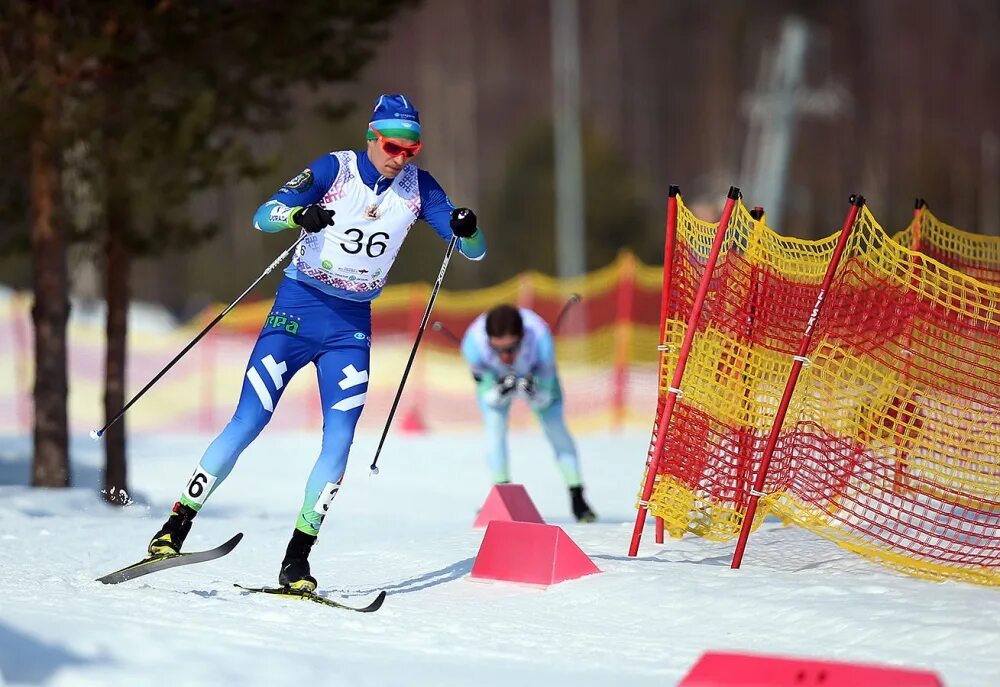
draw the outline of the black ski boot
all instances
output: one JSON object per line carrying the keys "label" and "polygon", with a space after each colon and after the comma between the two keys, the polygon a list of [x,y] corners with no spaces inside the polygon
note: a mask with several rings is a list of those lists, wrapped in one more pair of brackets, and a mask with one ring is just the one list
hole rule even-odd
{"label": "black ski boot", "polygon": [[583,497],[583,486],[570,487],[571,505],[573,513],[577,521],[581,523],[592,523],[596,521],[597,517]]}
{"label": "black ski boot", "polygon": [[298,591],[312,592],[316,589],[317,581],[310,574],[310,569],[308,558],[311,549],[317,537],[295,529],[287,547],[285,556],[282,562],[279,574],[279,585]]}
{"label": "black ski boot", "polygon": [[154,536],[148,546],[148,552],[152,555],[175,554],[179,553],[185,539],[191,529],[193,518],[197,515],[197,511],[177,501],[173,507],[173,511],[162,527]]}

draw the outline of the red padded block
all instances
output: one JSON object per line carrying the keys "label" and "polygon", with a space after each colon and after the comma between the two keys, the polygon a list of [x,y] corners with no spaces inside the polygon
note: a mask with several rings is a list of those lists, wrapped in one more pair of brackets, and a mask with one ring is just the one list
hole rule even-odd
{"label": "red padded block", "polygon": [[559,526],[522,522],[495,520],[489,523],[471,572],[471,578],[514,582],[547,586],[563,581],[601,572],[590,559]]}
{"label": "red padded block", "polygon": [[414,434],[418,434],[426,432],[427,428],[417,408],[412,408],[404,414],[400,421],[400,428],[403,433]]}
{"label": "red padded block", "polygon": [[936,673],[928,671],[840,662],[715,652],[705,652],[677,687],[944,687]]}
{"label": "red padded block", "polygon": [[484,527],[492,520],[545,523],[523,485],[519,484],[497,484],[492,488],[478,514],[473,527]]}

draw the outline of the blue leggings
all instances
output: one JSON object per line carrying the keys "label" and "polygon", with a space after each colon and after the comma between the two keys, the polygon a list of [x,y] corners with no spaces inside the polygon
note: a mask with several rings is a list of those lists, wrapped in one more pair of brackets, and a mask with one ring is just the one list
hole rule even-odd
{"label": "blue leggings", "polygon": [[197,510],[229,474],[241,453],[260,433],[270,420],[285,388],[296,372],[309,362],[315,363],[323,411],[323,431],[321,451],[306,484],[303,504],[295,528],[316,536],[343,478],[356,427],[366,399],[370,356],[371,315],[370,303],[350,301],[332,296],[286,277],[279,286],[273,306],[250,356],[235,414],[228,424],[209,446],[182,494],[181,502]]}
{"label": "blue leggings", "polygon": [[[578,486],[582,484],[576,449],[565,422],[562,401],[558,400],[542,410],[534,411],[554,452],[557,463],[568,487]],[[479,399],[479,406],[483,416],[487,447],[487,462],[495,483],[510,482],[508,445],[507,440],[509,420],[510,404],[497,407],[488,404]]]}

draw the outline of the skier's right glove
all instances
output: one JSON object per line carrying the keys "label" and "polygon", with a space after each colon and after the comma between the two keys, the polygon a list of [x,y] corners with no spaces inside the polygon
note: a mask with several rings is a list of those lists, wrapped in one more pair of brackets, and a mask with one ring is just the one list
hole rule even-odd
{"label": "skier's right glove", "polygon": [[302,228],[311,233],[316,233],[329,226],[333,226],[334,222],[333,217],[335,213],[333,210],[329,210],[319,205],[309,205],[295,211],[292,215],[292,220]]}
{"label": "skier's right glove", "polygon": [[512,401],[517,384],[517,377],[511,373],[502,377],[485,376],[480,384],[482,391],[482,398],[483,402],[492,407],[503,407],[509,405]]}
{"label": "skier's right glove", "polygon": [[471,209],[465,208],[457,208],[452,211],[450,222],[451,229],[456,236],[460,238],[469,238],[477,231],[477,218],[475,214]]}

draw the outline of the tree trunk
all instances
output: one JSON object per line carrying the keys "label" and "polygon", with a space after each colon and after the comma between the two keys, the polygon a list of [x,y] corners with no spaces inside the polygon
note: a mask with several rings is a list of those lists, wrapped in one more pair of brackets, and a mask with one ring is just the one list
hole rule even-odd
{"label": "tree trunk", "polygon": [[33,25],[34,59],[38,78],[45,90],[30,140],[30,202],[34,303],[32,309],[35,336],[34,437],[33,486],[66,487],[70,482],[68,450],[66,326],[69,312],[68,283],[65,240],[55,216],[59,182],[55,140],[59,93],[55,78],[54,17],[40,6],[36,9]]}
{"label": "tree trunk", "polygon": [[[125,203],[113,202],[108,206],[107,235],[105,246],[105,297],[107,309],[106,332],[105,394],[104,399],[106,423],[110,421],[121,410],[125,402],[127,343],[127,318],[130,295],[130,257],[123,238],[128,219],[123,214]],[[125,416],[108,429],[104,435],[105,455],[104,481],[102,494],[106,501],[113,504],[124,504],[128,501],[126,483],[127,474]],[[111,175],[107,180],[114,185],[116,179]]]}

